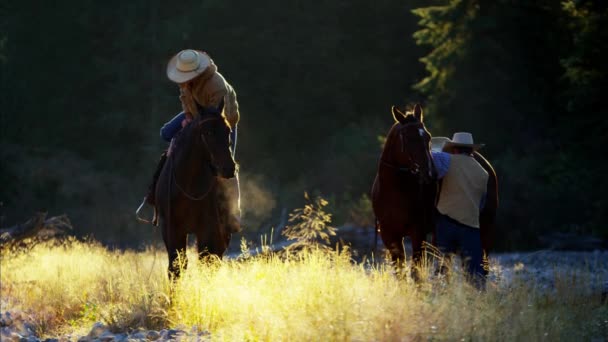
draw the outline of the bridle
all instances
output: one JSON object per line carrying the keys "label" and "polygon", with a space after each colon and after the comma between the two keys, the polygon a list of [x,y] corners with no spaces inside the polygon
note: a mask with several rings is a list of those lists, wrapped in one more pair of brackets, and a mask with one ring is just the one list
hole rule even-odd
{"label": "bridle", "polygon": [[[411,123],[401,124],[398,134],[401,147],[401,152],[407,154],[407,161],[404,165],[400,165],[384,160],[381,156],[380,161],[381,164],[399,172],[406,173],[417,177],[419,184],[426,183],[426,182],[422,174],[420,165],[414,159],[410,150],[406,148],[407,143],[407,139],[403,134],[403,130],[407,127],[416,126],[420,131],[422,136],[424,129],[423,123],[417,122]],[[429,150],[424,149],[428,160],[429,174],[431,181],[435,176],[435,164]]]}
{"label": "bridle", "polygon": [[401,144],[401,152],[407,154],[408,161],[405,166],[395,164],[387,161],[381,158],[381,162],[382,164],[399,172],[406,172],[412,175],[416,176],[420,176],[420,165],[416,162],[412,156],[411,152],[406,148],[407,140],[403,133],[403,129],[407,127],[413,126],[417,126],[422,130],[422,123],[409,123],[407,124],[402,124],[399,130],[399,137]]}

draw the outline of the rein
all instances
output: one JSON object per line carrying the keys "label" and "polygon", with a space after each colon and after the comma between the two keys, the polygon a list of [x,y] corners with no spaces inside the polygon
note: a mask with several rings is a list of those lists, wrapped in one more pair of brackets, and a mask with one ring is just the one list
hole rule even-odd
{"label": "rein", "polygon": [[[419,129],[423,129],[423,125],[420,123],[409,123],[405,124],[402,124],[401,128],[398,133],[400,142],[401,152],[407,154],[408,160],[408,165],[398,165],[394,163],[386,161],[382,157],[380,160],[381,165],[383,165],[399,172],[405,172],[418,177],[419,184],[423,182],[423,180],[420,173],[421,169],[420,165],[415,161],[410,152],[406,147],[407,140],[403,135],[402,129],[405,127],[414,126],[418,127]],[[431,156],[427,152],[427,156],[429,159],[429,166],[433,171],[435,168],[434,163]]]}
{"label": "rein", "polygon": [[196,197],[192,195],[191,195],[179,185],[175,176],[173,160],[171,160],[171,182],[175,184],[178,190],[187,198],[194,201],[198,201],[202,200],[209,194],[216,182],[216,177],[213,177],[213,179],[208,189],[200,196]]}
{"label": "rein", "polygon": [[[405,148],[406,141],[403,136],[403,132],[399,130],[399,137],[401,144],[401,151],[407,154],[410,163],[410,167],[406,166],[400,166],[390,162],[385,161],[381,157],[381,163],[387,166],[400,172],[408,172],[413,175],[419,175],[420,171],[420,165],[414,161],[411,154],[409,150]],[[404,127],[416,125],[419,124],[408,124],[401,126]]]}
{"label": "rein", "polygon": [[414,164],[414,168],[405,167],[394,164],[381,159],[381,164],[386,166],[399,172],[408,172],[413,175],[418,175],[420,172],[420,168],[419,164],[415,163]]}
{"label": "rein", "polygon": [[[195,196],[190,194],[180,186],[177,180],[175,175],[174,164],[174,154],[172,153],[170,157],[170,161],[171,165],[170,164],[171,183],[174,183],[179,191],[187,198],[193,201],[200,201],[204,199],[210,193],[214,186],[217,181],[216,177],[213,177],[211,183],[209,187],[203,194],[199,196]],[[216,117],[211,117],[200,121],[200,122],[196,123],[199,127],[206,122],[214,120],[220,120]],[[203,135],[202,140],[206,148],[208,149],[208,145]],[[170,186],[169,188],[169,194],[170,192]]]}

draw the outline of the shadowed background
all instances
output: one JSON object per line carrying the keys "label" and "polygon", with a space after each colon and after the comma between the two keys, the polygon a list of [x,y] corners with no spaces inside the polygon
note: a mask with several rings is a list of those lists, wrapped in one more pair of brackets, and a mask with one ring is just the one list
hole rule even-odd
{"label": "shadowed background", "polygon": [[330,201],[335,226],[347,223],[369,225],[372,220],[368,196],[384,136],[392,123],[390,105],[424,104],[426,124],[435,137],[463,130],[472,132],[476,140],[487,144],[483,152],[498,170],[500,196],[498,249],[538,248],[540,236],[554,231],[608,238],[605,222],[608,164],[602,154],[608,126],[600,93],[606,88],[607,10],[602,1],[398,1],[392,0],[340,2],[334,1],[182,1],[179,6],[160,1],[71,1],[49,2],[4,0],[0,5],[0,174],[1,228],[26,220],[34,211],[47,210],[52,215],[66,213],[73,220],[76,235],[91,235],[109,244],[136,247],[159,238],[159,232],[136,222],[133,213],[142,198],[164,144],[158,134],[160,126],[180,110],[177,87],[165,78],[166,61],[180,49],[195,48],[207,51],[236,90],[241,111],[237,156],[240,166],[247,234],[255,236],[280,222],[281,213],[302,205],[303,191],[321,194]]}

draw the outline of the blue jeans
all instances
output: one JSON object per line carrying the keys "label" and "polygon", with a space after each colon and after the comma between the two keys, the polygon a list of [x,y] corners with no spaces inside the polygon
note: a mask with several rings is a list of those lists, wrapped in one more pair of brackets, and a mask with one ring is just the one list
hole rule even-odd
{"label": "blue jeans", "polygon": [[462,224],[445,215],[438,214],[436,222],[436,244],[440,251],[445,254],[455,254],[459,251],[461,257],[466,264],[467,271],[474,280],[477,286],[481,287],[485,286],[485,277],[487,273],[483,266],[483,254],[479,229]]}
{"label": "blue jeans", "polygon": [[176,133],[181,130],[182,126],[181,125],[182,121],[184,120],[186,116],[184,112],[180,112],[169,121],[162,126],[160,130],[160,134],[161,138],[167,142],[171,142]]}

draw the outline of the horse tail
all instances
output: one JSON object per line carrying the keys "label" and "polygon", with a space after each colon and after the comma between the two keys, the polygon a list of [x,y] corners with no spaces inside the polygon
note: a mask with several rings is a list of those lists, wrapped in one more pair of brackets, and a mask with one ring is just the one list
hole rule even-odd
{"label": "horse tail", "polygon": [[378,237],[378,233],[380,229],[380,223],[378,219],[376,218],[375,217],[374,241],[373,252],[375,256],[377,252]]}
{"label": "horse tail", "polygon": [[495,232],[495,227],[496,213],[499,205],[498,190],[498,184],[496,172],[488,160],[479,153],[475,151],[474,156],[476,161],[487,171],[489,175],[487,185],[486,199],[484,207],[480,213],[480,230],[482,241],[482,246],[487,253],[492,248]]}

